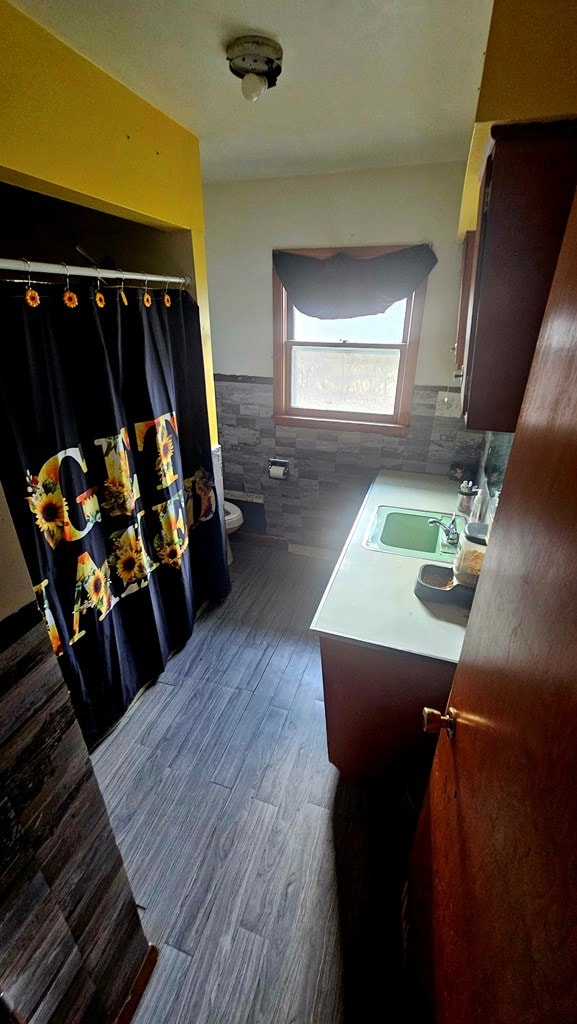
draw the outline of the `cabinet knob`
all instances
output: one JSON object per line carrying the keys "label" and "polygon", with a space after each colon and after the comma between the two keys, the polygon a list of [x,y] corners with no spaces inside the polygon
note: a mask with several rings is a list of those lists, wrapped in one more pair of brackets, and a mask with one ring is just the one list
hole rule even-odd
{"label": "cabinet knob", "polygon": [[445,730],[449,739],[453,739],[456,725],[456,714],[454,708],[449,708],[444,715],[438,710],[425,707],[423,710],[423,731],[427,733],[438,734],[442,731]]}

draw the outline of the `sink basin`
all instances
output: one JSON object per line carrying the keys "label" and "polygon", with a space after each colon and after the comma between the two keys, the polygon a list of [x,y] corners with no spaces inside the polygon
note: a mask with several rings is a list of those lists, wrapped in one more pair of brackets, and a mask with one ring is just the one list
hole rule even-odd
{"label": "sink basin", "polygon": [[[419,558],[426,558],[449,563],[453,563],[456,553],[456,546],[447,543],[443,532],[438,525],[428,523],[429,518],[435,518],[448,525],[452,518],[451,514],[425,510],[406,509],[380,505],[376,510],[363,543],[369,549]],[[463,517],[457,516],[455,522],[460,534],[466,522]]]}
{"label": "sink basin", "polygon": [[401,511],[391,511],[385,516],[383,528],[380,532],[380,540],[382,544],[391,547],[431,553],[436,551],[438,539],[438,526],[429,525],[428,518]]}

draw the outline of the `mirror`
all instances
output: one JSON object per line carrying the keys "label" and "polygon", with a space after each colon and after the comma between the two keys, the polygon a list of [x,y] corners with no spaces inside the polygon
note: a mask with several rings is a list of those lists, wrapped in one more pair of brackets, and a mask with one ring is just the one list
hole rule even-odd
{"label": "mirror", "polygon": [[491,497],[500,492],[502,485],[515,433],[503,433],[493,432],[488,435],[484,465],[484,471],[488,490]]}

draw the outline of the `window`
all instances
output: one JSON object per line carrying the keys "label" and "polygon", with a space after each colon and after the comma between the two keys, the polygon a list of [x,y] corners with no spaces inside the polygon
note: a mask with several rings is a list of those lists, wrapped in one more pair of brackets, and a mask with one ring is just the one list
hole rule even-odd
{"label": "window", "polygon": [[[282,425],[319,426],[404,435],[408,427],[427,277],[408,297],[395,302],[383,312],[337,319],[322,319],[305,314],[296,308],[277,274],[273,270],[275,423]],[[337,252],[347,252],[358,260],[379,256],[405,247],[372,247],[360,249],[334,250],[289,250],[293,253],[326,260]]]}

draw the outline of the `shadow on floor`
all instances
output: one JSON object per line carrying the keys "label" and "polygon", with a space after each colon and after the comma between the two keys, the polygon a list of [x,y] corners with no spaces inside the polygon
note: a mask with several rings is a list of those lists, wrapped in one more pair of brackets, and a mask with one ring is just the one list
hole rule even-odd
{"label": "shadow on floor", "polygon": [[[405,968],[402,904],[411,845],[430,770],[432,751],[422,757],[396,763],[386,777],[370,783],[352,784],[340,780],[337,786],[333,810],[333,831],[343,965],[344,1024],[356,1024],[360,1021],[398,1022],[415,1019],[414,993]],[[419,1015],[417,1024],[432,1024]]]}

